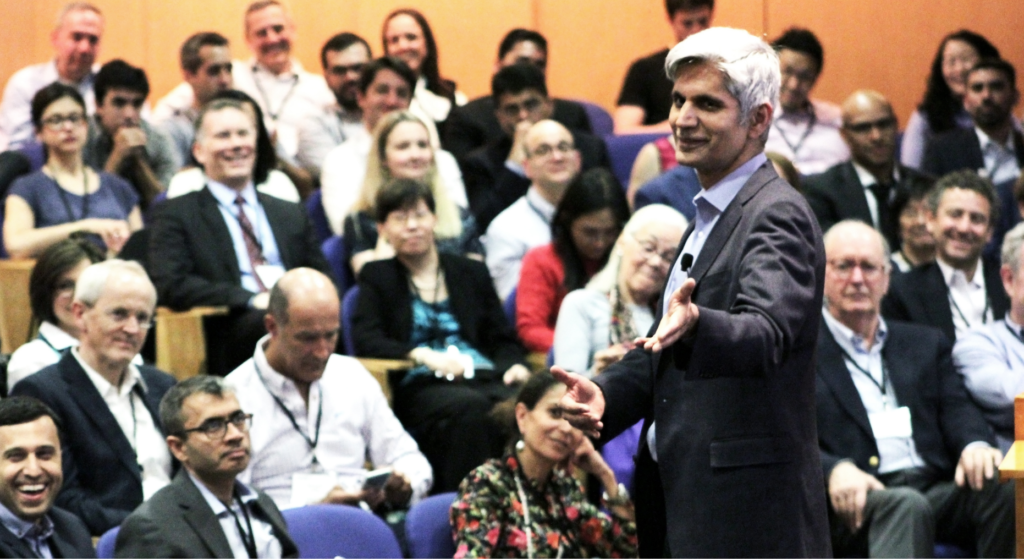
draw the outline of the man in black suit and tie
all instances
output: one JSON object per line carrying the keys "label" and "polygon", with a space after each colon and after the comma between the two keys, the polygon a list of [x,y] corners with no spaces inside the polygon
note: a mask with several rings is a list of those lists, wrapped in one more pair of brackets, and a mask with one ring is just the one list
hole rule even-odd
{"label": "man in black suit and tie", "polygon": [[167,431],[167,444],[182,466],[172,483],[160,491],[127,518],[118,534],[115,547],[117,557],[211,557],[222,558],[245,557],[257,558],[298,557],[297,547],[290,537],[283,517],[271,498],[262,492],[235,479],[248,465],[250,457],[249,430],[253,416],[242,410],[234,393],[221,378],[204,375],[190,378],[172,388],[161,401],[160,414]]}
{"label": "man in black suit and tie", "polygon": [[214,374],[225,375],[250,357],[257,341],[264,335],[263,318],[268,300],[268,291],[286,270],[297,267],[311,267],[327,273],[327,266],[314,236],[313,229],[302,206],[256,192],[252,179],[256,153],[256,129],[252,117],[238,101],[224,99],[207,103],[197,118],[193,155],[203,167],[207,181],[206,188],[168,201],[159,207],[153,223],[149,243],[149,265],[162,304],[181,311],[196,306],[226,306],[230,310],[227,316],[208,318],[205,323],[209,361],[208,370]]}
{"label": "man in black suit and tie", "polygon": [[898,217],[892,206],[898,191],[911,189],[912,183],[931,183],[930,179],[913,170],[898,164],[896,157],[897,119],[888,100],[880,92],[861,90],[852,94],[843,104],[841,136],[850,149],[852,160],[835,165],[823,173],[809,177],[803,182],[804,192],[817,218],[822,230],[827,230],[834,224],[846,219],[858,219],[872,225],[882,233],[891,246],[900,247]]}
{"label": "man in black suit and tie", "polygon": [[[492,77],[492,97],[495,101],[494,113],[504,133],[499,137],[472,152],[460,161],[469,206],[481,231],[485,230],[496,216],[526,193],[531,183],[524,170],[526,156],[525,145],[527,133],[535,123],[552,118],[554,107],[553,100],[549,97],[543,71],[529,63],[518,63],[501,69]],[[568,127],[582,162],[582,170],[611,166],[603,140],[591,135]]]}
{"label": "man in black suit and tie", "polygon": [[76,282],[72,312],[80,333],[80,346],[65,352],[59,362],[18,382],[10,394],[37,398],[53,410],[61,420],[63,431],[61,448],[64,482],[56,504],[81,518],[92,534],[97,536],[118,525],[141,503],[171,481],[172,459],[164,442],[157,409],[160,399],[175,381],[171,376],[152,367],[132,365],[152,325],[156,301],[156,291],[142,267],[134,261],[109,260],[86,267]]}
{"label": "man in black suit and tie", "polygon": [[63,478],[57,416],[45,405],[33,398],[14,397],[0,400],[0,557],[95,557],[91,538],[85,525],[73,514],[52,506],[61,487]]}
{"label": "man in black suit and tie", "polygon": [[981,174],[996,184],[1010,182],[1017,177],[1024,166],[1024,136],[1014,125],[1012,112],[1020,97],[1016,87],[1016,73],[1014,67],[1004,59],[982,59],[966,73],[966,92],[964,98],[964,107],[971,116],[975,126],[969,128],[955,128],[932,139],[927,144],[922,165],[922,171],[938,177],[957,170],[967,169]]}
{"label": "man in black suit and tie", "polygon": [[645,420],[637,459],[635,499],[641,556],[815,556],[831,556],[827,514],[814,417],[814,354],[820,316],[825,259],[818,224],[804,197],[778,176],[763,152],[780,86],[778,55],[765,42],[739,29],[712,28],[691,36],[668,52],[666,72],[674,82],[671,118],[678,162],[695,168],[703,190],[695,198],[697,216],[686,233],[667,282],[654,329],[632,351],[593,380],[552,368],[570,388],[560,404],[579,428],[608,440],[641,419]]}
{"label": "man in black suit and tie", "polygon": [[1014,551],[1014,485],[998,483],[997,472],[1002,456],[980,411],[972,403],[952,364],[951,343],[935,329],[879,318],[879,304],[888,287],[890,267],[888,248],[877,232],[861,222],[851,220],[839,223],[825,234],[826,264],[824,320],[818,340],[817,381],[818,430],[823,469],[828,485],[834,551],[839,555],[867,553],[868,557],[931,557],[936,539],[976,549],[980,557],[1011,557]]}
{"label": "man in black suit and tie", "polygon": [[946,175],[938,181],[930,195],[927,228],[936,241],[935,261],[894,277],[888,294],[883,301],[882,314],[887,318],[923,324],[940,329],[951,342],[973,326],[984,324],[1004,316],[1009,307],[1009,301],[1002,287],[998,261],[983,256],[982,252],[998,219],[998,203],[995,190],[990,182],[971,171],[963,170]]}

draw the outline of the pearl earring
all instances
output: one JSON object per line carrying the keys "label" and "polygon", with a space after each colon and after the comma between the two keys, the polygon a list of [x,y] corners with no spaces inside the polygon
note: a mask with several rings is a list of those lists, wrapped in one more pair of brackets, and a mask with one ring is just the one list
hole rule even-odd
{"label": "pearl earring", "polygon": [[521,439],[516,442],[515,447],[516,451],[518,452],[522,452],[525,448],[525,442]]}

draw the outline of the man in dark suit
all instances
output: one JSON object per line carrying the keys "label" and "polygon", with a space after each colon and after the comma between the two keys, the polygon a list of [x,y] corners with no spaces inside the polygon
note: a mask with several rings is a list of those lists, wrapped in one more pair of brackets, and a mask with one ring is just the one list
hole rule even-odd
{"label": "man in dark suit", "polygon": [[[479,229],[483,231],[497,215],[525,194],[531,183],[524,170],[526,155],[524,147],[527,133],[534,123],[553,118],[553,101],[548,95],[544,73],[533,64],[519,63],[501,69],[492,79],[492,96],[495,101],[494,114],[501,126],[503,134],[467,155],[460,163],[470,209],[474,215]],[[572,135],[575,147],[582,160],[582,170],[600,166],[608,168],[610,164],[604,142],[588,133],[578,131],[566,126]]]}
{"label": "man in dark suit", "polygon": [[889,254],[880,235],[864,223],[851,220],[838,223],[825,234],[826,263],[824,320],[818,340],[817,379],[818,431],[822,462],[830,499],[833,547],[838,555],[867,553],[868,557],[923,557],[932,555],[936,539],[976,548],[981,557],[1010,557],[1014,551],[1014,484],[1000,484],[996,477],[1002,456],[983,417],[971,401],[952,364],[951,343],[935,329],[879,318],[879,304],[889,285]]}
{"label": "man in dark suit", "polygon": [[288,268],[311,267],[327,273],[327,266],[315,240],[312,226],[302,206],[257,193],[252,181],[256,138],[255,125],[251,117],[236,100],[217,100],[206,105],[197,118],[197,131],[193,154],[204,168],[208,183],[202,190],[173,199],[160,206],[153,223],[149,244],[150,268],[162,305],[181,310],[197,306],[227,306],[228,316],[212,317],[205,322],[209,360],[208,369],[213,374],[225,375],[250,357],[257,340],[264,335],[263,320],[270,287]]}
{"label": "man in dark suit", "polygon": [[1016,88],[1016,73],[1012,64],[1000,59],[984,59],[969,70],[965,78],[966,88],[964,107],[971,115],[974,125],[970,128],[956,128],[935,137],[928,142],[922,163],[922,170],[937,177],[959,170],[966,169],[981,173],[996,184],[1012,180],[1017,177],[1024,166],[1024,135],[1014,126],[1012,112],[1019,99],[1019,94]]}
{"label": "man in dark suit", "polygon": [[994,225],[998,220],[998,204],[994,188],[990,182],[971,171],[964,170],[948,174],[938,181],[929,198],[927,228],[936,241],[935,261],[894,277],[889,292],[883,301],[882,314],[887,318],[923,324],[940,329],[951,342],[973,326],[991,322],[1003,316],[1010,306],[1002,286],[998,261],[981,256],[982,251],[991,237]]}
{"label": "man in dark suit", "polygon": [[172,459],[164,443],[157,408],[160,398],[176,381],[169,375],[149,366],[136,366],[131,362],[141,348],[152,323],[156,302],[156,292],[141,266],[135,262],[109,260],[86,267],[76,283],[72,313],[80,334],[80,345],[66,352],[58,362],[20,381],[12,391],[12,395],[31,396],[40,400],[56,413],[63,425],[62,454],[64,484],[56,503],[80,518],[93,535],[99,535],[122,522],[132,510],[171,480]]}
{"label": "man in dark suit", "polygon": [[52,506],[61,487],[63,478],[57,415],[40,401],[30,398],[15,397],[0,400],[0,557],[95,557],[91,538],[85,525],[73,514]]}
{"label": "man in dark suit", "polygon": [[823,173],[808,177],[803,183],[803,191],[823,230],[827,230],[834,224],[846,219],[858,219],[872,225],[884,235],[890,246],[900,247],[898,216],[893,208],[897,193],[902,190],[909,190],[912,183],[926,183],[930,180],[920,173],[898,164],[896,158],[897,119],[888,100],[878,92],[867,90],[854,92],[843,104],[841,136],[850,149],[852,160],[835,165]]}
{"label": "man in dark suit", "polygon": [[[445,123],[442,146],[460,161],[474,150],[506,135],[506,133],[495,114],[495,98],[489,95],[477,98],[462,106],[453,107]],[[538,32],[517,27],[508,32],[499,45],[498,57],[495,67],[495,73],[505,67],[520,63],[528,63],[537,66],[542,72],[546,69],[548,49],[547,40]],[[587,133],[593,132],[585,108],[579,103],[552,97],[553,110],[550,118],[561,123],[569,129]]]}
{"label": "man in dark suit", "polygon": [[218,377],[197,375],[171,388],[160,403],[160,414],[167,431],[167,443],[182,467],[171,484],[160,491],[127,518],[118,534],[115,547],[117,557],[297,557],[298,550],[288,533],[286,523],[272,499],[262,492],[236,480],[237,475],[248,467],[250,456],[249,430],[253,416],[242,410],[233,391]]}
{"label": "man in dark suit", "polygon": [[637,460],[637,520],[641,556],[830,556],[828,524],[814,415],[814,354],[820,316],[825,258],[816,219],[802,196],[776,174],[763,152],[779,88],[778,57],[769,45],[743,30],[713,28],[689,37],[670,51],[665,68],[674,81],[671,119],[679,164],[694,167],[704,190],[695,198],[698,216],[687,231],[661,300],[655,328],[625,358],[591,381],[556,368],[552,369],[570,388],[561,406],[576,425],[607,440],[641,419],[645,420]]}

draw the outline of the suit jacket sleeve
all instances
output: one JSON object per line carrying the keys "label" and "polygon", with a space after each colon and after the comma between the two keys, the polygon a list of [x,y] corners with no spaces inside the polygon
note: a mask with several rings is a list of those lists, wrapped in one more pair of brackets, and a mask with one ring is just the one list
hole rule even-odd
{"label": "suit jacket sleeve", "polygon": [[[905,301],[904,288],[905,280],[908,274],[893,274],[888,292],[884,297],[881,304],[881,313],[886,319],[907,322],[913,322]],[[911,277],[919,277],[911,271],[910,273]]]}
{"label": "suit jacket sleeve", "polygon": [[172,540],[166,537],[168,532],[150,517],[145,515],[134,514],[127,518],[122,525],[117,537],[115,547],[115,558],[169,557],[179,556],[182,550],[171,544]]}
{"label": "suit jacket sleeve", "polygon": [[405,314],[410,313],[408,297],[402,297],[399,285],[404,285],[404,278],[393,277],[400,273],[399,266],[394,260],[368,262],[359,273],[359,293],[352,322],[353,328],[352,336],[356,351],[359,356],[395,359],[405,359],[411,349],[408,339],[409,332],[401,332],[405,323],[411,324],[411,316],[405,321]]}

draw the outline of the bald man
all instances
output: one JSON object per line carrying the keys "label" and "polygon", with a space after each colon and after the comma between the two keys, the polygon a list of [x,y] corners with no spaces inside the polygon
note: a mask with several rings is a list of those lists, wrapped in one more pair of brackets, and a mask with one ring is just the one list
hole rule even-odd
{"label": "bald man", "polygon": [[842,125],[840,133],[851,152],[851,160],[835,165],[824,172],[807,178],[804,184],[804,192],[823,230],[828,230],[833,224],[846,219],[857,219],[871,225],[882,233],[891,246],[899,246],[898,231],[898,217],[892,209],[892,204],[899,191],[910,189],[913,183],[931,183],[930,177],[898,164],[896,157],[896,139],[898,123],[889,101],[879,92],[868,90],[861,90],[852,94],[842,105]]}
{"label": "bald man", "polygon": [[573,134],[561,124],[553,120],[541,120],[531,126],[524,136],[522,166],[531,183],[525,194],[496,216],[487,229],[483,241],[487,253],[486,261],[499,296],[503,301],[517,285],[522,258],[530,248],[550,243],[551,239],[551,223],[557,206],[570,184],[580,172],[581,157],[575,146]]}
{"label": "bald man", "polygon": [[[377,381],[353,358],[333,354],[339,332],[339,300],[334,284],[325,274],[309,268],[298,268],[285,273],[271,290],[265,322],[268,334],[257,343],[254,356],[226,377],[227,382],[234,387],[241,407],[258,418],[251,427],[251,462],[239,479],[267,493],[281,509],[321,502],[354,505],[365,502],[375,509],[402,509],[427,494],[432,484],[432,468],[414,441],[393,414]],[[366,458],[376,468],[391,468],[391,474],[383,486],[367,485]]]}

